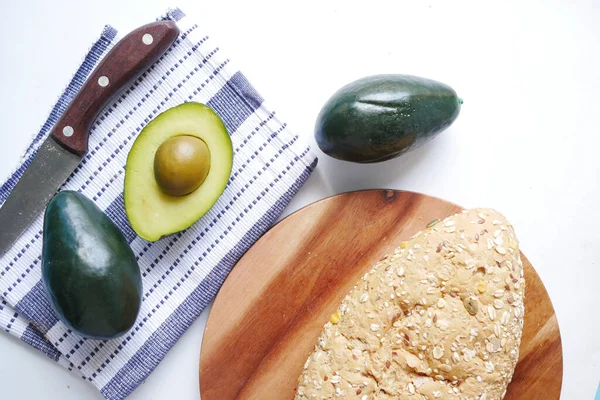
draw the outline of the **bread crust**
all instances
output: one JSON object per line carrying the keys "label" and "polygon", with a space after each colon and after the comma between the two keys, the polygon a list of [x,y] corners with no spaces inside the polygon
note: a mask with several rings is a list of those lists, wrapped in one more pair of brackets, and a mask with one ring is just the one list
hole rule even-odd
{"label": "bread crust", "polygon": [[423,399],[490,400],[503,398],[518,360],[524,314],[524,277],[517,239],[512,226],[500,213],[491,209],[472,209],[449,217],[420,232],[381,260],[356,284],[324,327],[313,352],[309,356],[300,377],[295,400],[346,398],[363,400],[382,399]]}

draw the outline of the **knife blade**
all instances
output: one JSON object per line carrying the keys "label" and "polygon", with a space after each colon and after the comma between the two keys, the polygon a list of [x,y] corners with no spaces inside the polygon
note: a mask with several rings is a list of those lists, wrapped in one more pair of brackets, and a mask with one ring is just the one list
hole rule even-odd
{"label": "knife blade", "polygon": [[92,72],[78,93],[67,107],[0,209],[0,257],[4,255],[41,212],[56,192],[75,170],[87,152],[89,132],[93,122],[107,103],[129,83],[146,70],[165,53],[179,35],[179,29],[173,21],[158,21],[138,28],[128,34],[112,48]]}
{"label": "knife blade", "polygon": [[4,254],[17,238],[17,232],[24,232],[62,184],[72,173],[81,161],[80,157],[66,150],[50,136],[42,145],[37,154],[14,188],[11,194],[0,209],[0,226],[10,228],[0,230],[0,255]]}

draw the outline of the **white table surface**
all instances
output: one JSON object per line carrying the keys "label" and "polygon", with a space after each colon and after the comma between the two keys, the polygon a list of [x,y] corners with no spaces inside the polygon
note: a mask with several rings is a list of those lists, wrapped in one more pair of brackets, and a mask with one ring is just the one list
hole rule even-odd
{"label": "white table surface", "polygon": [[[413,190],[441,197],[468,207],[482,206],[497,208],[514,224],[523,249],[542,278],[554,303],[562,333],[564,357],[563,399],[592,399],[600,378],[600,335],[599,294],[600,154],[600,3],[596,1],[503,1],[487,7],[480,1],[298,1],[186,1],[170,3],[153,0],[55,1],[2,1],[0,32],[0,106],[2,122],[0,130],[0,180],[10,172],[33,133],[38,131],[51,107],[106,22],[125,32],[151,20],[171,6],[178,6],[202,23],[261,93],[289,124],[312,144],[315,117],[325,100],[339,87],[361,76],[378,73],[408,73],[439,80],[452,85],[465,101],[460,115],[452,127],[428,145],[401,158],[376,165],[349,164],[331,159],[319,152],[320,163],[314,174],[287,209],[286,214],[327,195],[363,188],[389,188]],[[0,397],[7,399],[102,399],[99,393],[90,385],[16,339],[0,334]],[[208,309],[190,328],[145,383],[132,394],[131,399],[198,399],[198,360]]]}

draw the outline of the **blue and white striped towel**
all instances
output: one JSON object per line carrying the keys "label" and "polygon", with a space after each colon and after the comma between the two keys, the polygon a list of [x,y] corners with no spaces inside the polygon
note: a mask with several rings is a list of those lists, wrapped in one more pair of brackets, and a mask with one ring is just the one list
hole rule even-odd
{"label": "blue and white striped towel", "polygon": [[[92,128],[89,153],[62,189],[78,190],[94,200],[123,231],[139,260],[144,286],[143,304],[138,319],[130,332],[118,339],[107,341],[87,340],[72,332],[59,321],[52,311],[41,282],[42,216],[38,217],[26,233],[0,261],[0,328],[38,349],[57,362],[95,385],[107,399],[121,399],[127,396],[148,376],[185,331],[214,297],[234,264],[255,241],[268,229],[315,168],[317,160],[307,145],[288,129],[205,32],[179,10],[172,10],[164,18],[177,20],[182,34],[164,56],[112,102],[101,114]],[[158,114],[171,107],[192,100],[208,104],[221,116],[232,137],[234,152],[233,170],[227,188],[212,210],[189,230],[150,244],[136,236],[129,225],[124,210],[122,193],[125,163],[129,148],[143,127]],[[0,188],[0,205],[4,202],[41,143],[93,68],[118,39],[116,29],[107,27],[92,48],[23,158],[23,162]]]}

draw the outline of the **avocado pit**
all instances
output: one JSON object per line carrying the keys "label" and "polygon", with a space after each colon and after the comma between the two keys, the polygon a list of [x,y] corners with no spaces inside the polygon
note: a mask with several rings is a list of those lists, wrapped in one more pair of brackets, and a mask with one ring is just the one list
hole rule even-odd
{"label": "avocado pit", "polygon": [[184,196],[190,194],[200,187],[205,180],[209,172],[211,163],[211,156],[210,151],[206,143],[201,139],[195,136],[185,135],[171,137],[160,145],[154,157],[154,175],[159,188],[166,194],[172,196]]}

